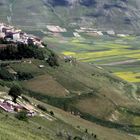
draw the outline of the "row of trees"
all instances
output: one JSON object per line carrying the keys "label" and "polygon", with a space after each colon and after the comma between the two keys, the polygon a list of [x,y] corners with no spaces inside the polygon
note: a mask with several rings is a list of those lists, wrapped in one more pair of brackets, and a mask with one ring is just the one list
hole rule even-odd
{"label": "row of trees", "polygon": [[47,62],[51,67],[55,66],[59,66],[58,60],[58,56],[55,53],[48,49],[46,44],[42,44],[45,46],[45,49],[40,48],[36,45],[35,45],[32,43],[31,43],[27,45],[22,43],[12,44],[11,42],[7,42],[7,41],[1,38],[0,39],[0,44],[4,44],[8,45],[4,48],[1,48],[0,51],[0,60],[19,60],[23,58],[33,58],[43,60],[46,58],[47,58]]}
{"label": "row of trees", "polygon": [[0,59],[3,60],[13,60],[25,58],[36,58],[42,60],[45,58],[44,55],[44,53],[42,49],[37,47],[38,46],[33,45],[29,46],[24,44],[20,44],[14,45],[16,44],[9,44],[11,45],[7,45],[7,47],[0,50]]}
{"label": "row of trees", "polygon": [[[38,47],[34,45],[28,46],[24,44],[20,44],[16,45],[7,45],[7,47],[2,49],[0,49],[0,60],[21,60],[23,58],[33,58],[41,60],[44,60],[46,56],[46,54],[44,53],[46,53],[44,49],[40,48],[38,48]],[[59,66],[58,57],[56,54],[51,51],[49,51],[47,62],[51,67],[55,66]]]}

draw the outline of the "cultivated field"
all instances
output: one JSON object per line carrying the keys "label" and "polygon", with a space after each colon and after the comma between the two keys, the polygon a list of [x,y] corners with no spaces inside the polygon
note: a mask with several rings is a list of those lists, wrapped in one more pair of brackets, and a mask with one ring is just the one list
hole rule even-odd
{"label": "cultivated field", "polygon": [[105,68],[114,73],[118,76],[130,82],[134,82],[139,83],[140,81],[140,77],[139,79],[140,73],[139,65],[140,63],[140,55],[139,36],[118,37],[100,36],[91,36],[93,37],[83,34],[79,38],[71,37],[68,38],[64,36],[60,35],[59,36],[59,37],[50,36],[43,39],[50,43],[50,47],[56,51],[65,55],[72,56],[76,58],[80,61],[92,64],[100,65],[100,66]]}

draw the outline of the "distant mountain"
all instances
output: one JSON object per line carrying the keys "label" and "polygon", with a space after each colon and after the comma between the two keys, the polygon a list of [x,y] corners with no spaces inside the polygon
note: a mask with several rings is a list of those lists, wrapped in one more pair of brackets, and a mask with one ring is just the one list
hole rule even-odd
{"label": "distant mountain", "polygon": [[[56,9],[61,6],[62,8],[67,7],[68,14],[67,17],[71,17],[72,13],[75,15],[75,19],[74,17],[72,20],[88,26],[89,25],[94,25],[100,28],[106,29],[111,29],[111,28],[118,31],[127,31],[125,30],[133,31],[137,31],[139,30],[136,30],[140,28],[139,20],[140,16],[139,6],[140,8],[140,1],[138,0],[129,0],[131,1],[125,0],[80,0],[59,0],[61,1],[55,0],[45,0],[47,1],[45,2],[50,4]],[[71,11],[75,10],[75,14]],[[78,11],[80,10],[81,12]]]}
{"label": "distant mountain", "polygon": [[60,1],[56,0],[46,0],[46,3],[49,3],[53,5],[54,6],[71,6],[76,4],[80,4],[84,6],[92,6],[96,4],[97,4],[96,0],[58,0]]}
{"label": "distant mountain", "polygon": [[31,26],[35,28],[36,30],[36,27],[41,28],[47,27],[46,26],[46,24],[53,24],[58,25],[69,26],[77,24],[77,26],[88,26],[97,28],[101,28],[103,30],[108,30],[113,29],[118,32],[130,32],[128,33],[134,32],[138,32],[139,34],[140,24],[140,1],[138,0],[35,0],[29,1],[25,0],[23,1],[5,0],[1,0],[0,5],[0,13],[1,11],[0,20],[5,22],[7,21],[11,24],[21,25],[23,27]]}

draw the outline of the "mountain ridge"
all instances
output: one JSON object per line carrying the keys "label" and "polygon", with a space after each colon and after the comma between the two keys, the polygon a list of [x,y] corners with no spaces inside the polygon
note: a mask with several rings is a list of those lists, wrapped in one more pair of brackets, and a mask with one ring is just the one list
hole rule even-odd
{"label": "mountain ridge", "polygon": [[[77,26],[84,26],[98,28],[104,30],[110,30],[112,29],[120,33],[139,33],[140,26],[139,22],[140,16],[140,4],[139,0],[130,1],[126,0],[116,0],[118,1],[110,0],[103,0],[105,1],[99,0],[64,0],[59,1],[55,0],[38,0],[40,1],[33,0],[29,1],[25,0],[21,2],[22,1],[10,1],[6,0],[6,1],[2,0],[0,5],[1,11],[0,9],[1,15],[1,22],[3,21],[17,26],[20,25],[27,28],[26,26],[30,26],[31,27],[44,29],[46,25],[47,24],[51,24],[63,26],[71,27],[74,22]],[[20,16],[21,17],[23,18],[19,20]]]}

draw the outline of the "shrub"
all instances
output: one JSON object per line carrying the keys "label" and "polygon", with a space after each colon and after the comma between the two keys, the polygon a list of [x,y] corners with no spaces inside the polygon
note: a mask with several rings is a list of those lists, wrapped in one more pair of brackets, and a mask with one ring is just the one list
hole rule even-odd
{"label": "shrub", "polygon": [[2,80],[13,81],[14,79],[14,75],[9,73],[5,68],[0,68],[0,77]]}
{"label": "shrub", "polygon": [[31,73],[23,72],[17,72],[18,81],[19,80],[28,80],[33,78],[33,75]]}
{"label": "shrub", "polygon": [[74,140],[83,140],[81,137],[77,136],[76,137],[75,135]]}
{"label": "shrub", "polygon": [[54,116],[54,112],[52,111],[50,111],[50,115],[53,116]]}
{"label": "shrub", "polygon": [[47,61],[47,62],[51,67],[58,66],[59,66],[58,59],[57,55],[53,53],[52,52]]}
{"label": "shrub", "polygon": [[18,112],[15,116],[18,120],[24,121],[28,121],[28,119],[27,112],[25,111],[20,111],[22,112]]}
{"label": "shrub", "polygon": [[43,111],[47,112],[47,108],[45,106],[38,104],[40,105],[37,105],[38,108]]}
{"label": "shrub", "polygon": [[23,96],[22,95],[23,100],[27,101],[25,102],[31,103],[29,99],[27,97]]}

